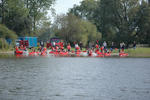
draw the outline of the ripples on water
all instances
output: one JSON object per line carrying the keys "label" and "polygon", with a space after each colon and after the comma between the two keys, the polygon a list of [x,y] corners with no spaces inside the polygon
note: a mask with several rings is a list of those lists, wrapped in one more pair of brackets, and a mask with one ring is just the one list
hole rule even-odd
{"label": "ripples on water", "polygon": [[150,59],[140,58],[110,58],[66,58],[60,57],[62,58],[56,57],[29,57],[24,58],[1,58],[0,61],[0,100],[150,100]]}

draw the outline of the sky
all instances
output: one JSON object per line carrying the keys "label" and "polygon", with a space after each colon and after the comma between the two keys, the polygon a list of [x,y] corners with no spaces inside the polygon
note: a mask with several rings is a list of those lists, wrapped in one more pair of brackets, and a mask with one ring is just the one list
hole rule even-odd
{"label": "sky", "polygon": [[[74,4],[75,4],[79,5],[82,0],[56,0],[55,5],[54,3],[53,7],[55,10],[56,15],[65,14],[67,13],[70,8],[73,8]],[[49,12],[48,15],[49,16],[51,17],[51,21],[54,22],[54,19],[56,18],[53,18],[57,16],[53,16],[51,12]]]}
{"label": "sky", "polygon": [[68,9],[73,7],[74,4],[78,4],[77,5],[83,0],[56,0],[56,4],[54,6],[55,11],[56,9],[56,14],[60,14],[68,12]]}

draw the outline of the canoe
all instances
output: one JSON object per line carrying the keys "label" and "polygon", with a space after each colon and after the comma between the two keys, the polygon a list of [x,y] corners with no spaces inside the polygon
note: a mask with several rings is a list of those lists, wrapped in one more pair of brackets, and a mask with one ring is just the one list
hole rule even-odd
{"label": "canoe", "polygon": [[130,55],[127,53],[119,53],[120,58],[121,57],[126,57]]}

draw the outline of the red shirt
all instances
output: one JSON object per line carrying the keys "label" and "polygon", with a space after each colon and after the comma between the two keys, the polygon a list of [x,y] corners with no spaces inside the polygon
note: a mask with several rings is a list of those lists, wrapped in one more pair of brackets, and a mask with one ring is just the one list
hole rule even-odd
{"label": "red shirt", "polygon": [[100,48],[99,47],[96,43],[96,48]]}
{"label": "red shirt", "polygon": [[56,48],[57,51],[59,49],[57,45]]}
{"label": "red shirt", "polygon": [[70,44],[69,46],[68,44],[67,49],[70,50],[71,48]]}
{"label": "red shirt", "polygon": [[19,51],[18,47],[16,47],[16,51]]}

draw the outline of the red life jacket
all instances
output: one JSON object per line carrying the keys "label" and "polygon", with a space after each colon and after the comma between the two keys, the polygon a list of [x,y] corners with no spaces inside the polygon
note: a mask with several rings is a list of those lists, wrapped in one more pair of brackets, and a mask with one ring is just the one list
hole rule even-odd
{"label": "red life jacket", "polygon": [[52,50],[55,50],[54,46],[53,48],[52,46]]}
{"label": "red life jacket", "polygon": [[61,46],[61,50],[65,49],[63,48],[65,47]]}
{"label": "red life jacket", "polygon": [[100,48],[99,47],[96,43],[96,48]]}
{"label": "red life jacket", "polygon": [[81,49],[78,47],[80,46],[76,47],[76,51],[77,50]]}
{"label": "red life jacket", "polygon": [[89,56],[92,56],[92,50],[89,51]]}
{"label": "red life jacket", "polygon": [[69,46],[68,44],[67,49],[70,50],[71,48],[70,44]]}
{"label": "red life jacket", "polygon": [[16,47],[16,51],[19,51],[18,47]]}
{"label": "red life jacket", "polygon": [[56,46],[56,50],[60,49],[58,48],[60,47]]}

